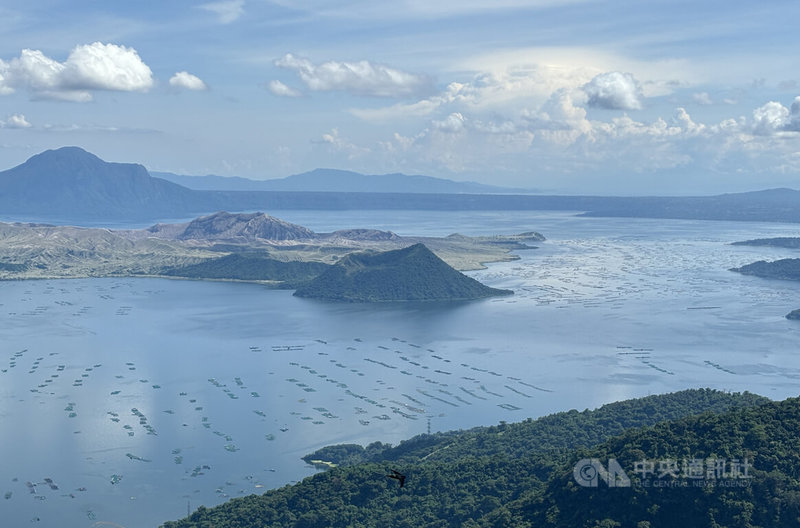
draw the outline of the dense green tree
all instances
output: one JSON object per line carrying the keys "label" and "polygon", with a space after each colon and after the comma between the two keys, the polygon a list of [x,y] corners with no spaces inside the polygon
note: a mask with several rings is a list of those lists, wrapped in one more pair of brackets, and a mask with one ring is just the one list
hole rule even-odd
{"label": "dense green tree", "polygon": [[[800,527],[800,398],[776,403],[751,394],[729,394],[708,390],[695,390],[610,404],[594,411],[572,411],[525,422],[417,437],[395,447],[379,444],[366,449],[349,446],[329,447],[321,453],[340,454],[345,465],[314,475],[298,484],[230,501],[212,509],[201,508],[184,520],[165,523],[164,528],[246,528],[267,526],[284,527],[485,527],[511,528],[570,527],[602,527],[671,528],[676,526],[741,528]],[[751,460],[749,479],[730,479],[736,486],[644,486],[644,479],[631,470],[639,460],[691,458],[696,459]],[[615,459],[631,473],[632,487],[581,487],[573,477],[574,463],[584,458]],[[385,477],[390,466],[400,468],[407,478],[403,489]]]}

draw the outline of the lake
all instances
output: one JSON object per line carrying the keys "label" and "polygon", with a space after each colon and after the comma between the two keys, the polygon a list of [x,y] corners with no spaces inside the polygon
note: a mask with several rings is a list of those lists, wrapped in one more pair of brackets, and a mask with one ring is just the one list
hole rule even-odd
{"label": "lake", "polygon": [[549,239],[537,249],[518,252],[521,259],[469,274],[490,286],[515,290],[515,296],[464,303],[335,304],[304,299],[253,284],[152,279],[83,279],[0,283],[0,495],[0,516],[8,526],[151,526],[186,515],[187,510],[294,482],[315,472],[298,458],[322,445],[347,442],[398,441],[415,434],[521,420],[563,410],[592,408],[617,400],[695,387],[754,392],[776,399],[798,395],[800,325],[783,316],[800,305],[800,284],[742,276],[726,270],[752,261],[799,256],[786,248],[730,246],[730,242],[758,237],[797,236],[800,226],[783,224],[587,218],[550,212],[284,211],[275,215],[321,232],[356,227],[388,229],[403,235],[506,234],[537,230]]}

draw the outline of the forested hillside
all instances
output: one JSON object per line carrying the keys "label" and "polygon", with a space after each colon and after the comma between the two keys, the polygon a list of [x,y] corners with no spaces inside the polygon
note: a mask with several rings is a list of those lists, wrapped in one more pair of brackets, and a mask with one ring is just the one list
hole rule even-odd
{"label": "forested hillside", "polygon": [[[796,526],[797,469],[800,465],[800,399],[775,403],[751,394],[728,394],[707,390],[694,390],[616,403],[593,411],[560,413],[537,420],[435,435],[422,435],[393,448],[377,443],[360,452],[358,448],[339,448],[343,463],[369,461],[340,467],[311,476],[299,484],[231,501],[213,509],[201,508],[185,520],[165,523],[165,528],[214,527],[220,528],[268,526],[293,527],[472,527],[597,526],[674,527],[676,519],[690,526]],[[632,488],[580,488],[573,478],[573,467],[580,458],[617,458],[624,467],[644,458],[685,457],[746,457],[753,461],[751,488],[648,489],[639,487],[631,469]],[[387,476],[393,468],[407,476],[403,488]],[[337,448],[329,448],[314,455],[335,454]],[[714,519],[725,519],[727,524],[714,524]],[[678,506],[688,500],[686,509]]]}

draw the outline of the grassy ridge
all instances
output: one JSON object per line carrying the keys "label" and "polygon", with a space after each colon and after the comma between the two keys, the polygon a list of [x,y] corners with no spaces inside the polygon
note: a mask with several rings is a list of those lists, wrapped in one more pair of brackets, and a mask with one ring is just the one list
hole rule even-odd
{"label": "grassy ridge", "polygon": [[225,256],[186,266],[165,268],[160,274],[167,276],[202,279],[225,279],[251,281],[278,281],[282,283],[282,287],[291,288],[308,281],[328,269],[330,265],[318,262],[290,261],[281,261],[258,254],[234,253]]}

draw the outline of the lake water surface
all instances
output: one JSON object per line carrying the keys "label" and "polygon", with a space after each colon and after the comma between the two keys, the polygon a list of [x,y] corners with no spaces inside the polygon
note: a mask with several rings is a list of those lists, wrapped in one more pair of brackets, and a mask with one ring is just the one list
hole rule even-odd
{"label": "lake water surface", "polygon": [[491,286],[514,289],[515,296],[458,304],[343,305],[295,298],[288,291],[273,291],[251,284],[149,279],[83,279],[0,283],[0,495],[0,517],[7,526],[87,527],[107,523],[128,527],[151,526],[186,515],[187,510],[293,482],[313,473],[298,457],[328,443],[398,441],[418,433],[521,420],[571,408],[592,408],[616,400],[694,387],[756,392],[778,400],[800,393],[800,325],[783,317],[800,304],[800,284],[741,276],[726,270],[752,261],[798,256],[790,249],[732,246],[728,243],[749,238],[798,235],[798,226],[782,224],[583,218],[560,212],[333,212],[285,211],[276,215],[321,232],[353,227],[389,229],[403,235],[508,234],[537,229],[549,239],[537,249],[520,252],[521,260],[496,264],[471,275]]}

